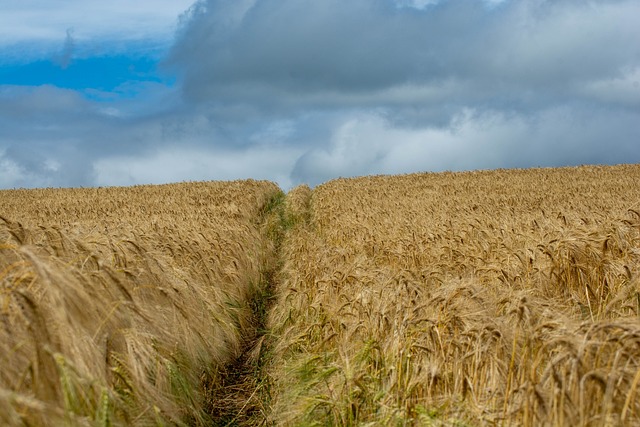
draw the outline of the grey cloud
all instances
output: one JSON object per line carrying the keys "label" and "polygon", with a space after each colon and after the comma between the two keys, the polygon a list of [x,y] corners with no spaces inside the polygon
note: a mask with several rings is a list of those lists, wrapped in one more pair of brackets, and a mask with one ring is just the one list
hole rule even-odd
{"label": "grey cloud", "polygon": [[58,55],[54,57],[54,61],[63,69],[65,69],[71,64],[72,58],[75,52],[76,43],[73,37],[73,28],[66,29],[66,36],[63,47],[62,51]]}
{"label": "grey cloud", "polygon": [[[467,0],[414,1],[372,0],[337,1],[283,0],[207,1],[200,1],[186,20],[167,63],[182,75],[183,95],[188,102],[223,112],[244,110],[248,114],[225,118],[244,126],[252,122],[289,119],[295,129],[286,140],[306,149],[291,172],[292,182],[317,183],[338,176],[430,170],[539,166],[587,163],[640,162],[636,139],[640,129],[640,45],[629,41],[640,40],[640,29],[635,22],[640,13],[640,4],[632,0],[550,1],[528,0],[485,1]],[[316,138],[304,128],[310,125],[322,138]]]}
{"label": "grey cloud", "polygon": [[34,88],[3,86],[0,90],[0,150],[4,172],[0,177],[1,187],[14,186],[54,185],[58,182],[62,185],[68,185],[74,182],[81,182],[86,179],[86,174],[80,166],[66,167],[78,157],[69,141],[74,138],[73,133],[68,131],[68,123],[85,122],[85,109],[87,104],[80,95],[72,91],[46,86]]}
{"label": "grey cloud", "polygon": [[195,14],[190,25],[184,32],[174,51],[172,60],[184,67],[186,95],[199,99],[221,95],[233,99],[239,89],[247,88],[246,98],[251,99],[251,92],[289,92],[293,96],[328,90],[354,92],[385,88],[419,74],[420,68],[426,68],[437,75],[438,63],[430,60],[430,48],[417,48],[425,37],[416,26],[417,21],[407,11],[404,21],[397,15],[402,13],[387,1],[356,0],[348,2],[329,0],[323,2],[262,0],[254,3],[234,25],[215,27],[229,4],[225,1],[208,1],[200,12]]}
{"label": "grey cloud", "polygon": [[[63,186],[127,185],[190,180],[256,178],[272,179],[287,187],[291,185],[289,172],[303,150],[280,143],[294,132],[290,122],[255,121],[246,127],[220,124],[217,111],[181,105],[169,88],[163,96],[157,87],[146,88],[152,93],[142,93],[143,99],[105,102],[88,100],[79,92],[47,86],[26,88],[20,87],[0,86],[0,188]],[[160,110],[154,105],[163,102],[170,104]]]}
{"label": "grey cloud", "polygon": [[[475,94],[485,100],[492,94],[522,103],[523,92],[534,91],[551,96],[565,94],[575,86],[606,77],[626,66],[638,67],[640,62],[640,45],[629,41],[640,39],[640,30],[633,17],[640,15],[640,4],[632,1],[592,1],[587,4],[570,0],[547,2],[527,0],[512,0],[491,8],[478,0],[456,0],[442,1],[425,9],[401,8],[392,0],[313,1],[287,0],[246,1],[237,7],[224,0],[208,0],[196,8],[174,49],[170,61],[184,72],[184,88],[186,96],[199,101],[215,100],[261,102],[268,96],[280,99],[285,103],[295,99],[297,106],[312,104],[317,93],[335,92],[357,94],[384,90],[400,85],[431,85],[453,80],[474,85]],[[233,19],[226,19],[230,8],[234,8]]]}
{"label": "grey cloud", "polygon": [[143,153],[153,147],[152,137],[157,125],[150,126],[143,120],[131,120],[114,117],[113,111],[98,103],[89,101],[76,91],[47,86],[36,87],[2,86],[0,90],[0,154],[6,168],[15,172],[0,176],[0,187],[30,186],[79,186],[92,185],[93,175],[92,163],[94,159],[122,152],[134,152]]}

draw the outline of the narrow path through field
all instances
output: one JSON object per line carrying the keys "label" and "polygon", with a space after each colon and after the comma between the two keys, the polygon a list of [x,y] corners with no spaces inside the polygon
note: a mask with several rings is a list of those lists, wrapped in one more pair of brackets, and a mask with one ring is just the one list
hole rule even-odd
{"label": "narrow path through field", "polygon": [[264,357],[268,344],[267,316],[273,301],[279,269],[282,265],[280,248],[288,227],[288,216],[285,206],[285,194],[281,192],[274,196],[264,208],[258,222],[262,232],[271,246],[266,249],[269,253],[262,268],[261,283],[257,284],[251,303],[253,317],[251,330],[246,330],[246,341],[240,355],[231,363],[227,365],[215,384],[205,384],[208,398],[208,411],[212,418],[215,426],[242,426],[265,425],[269,411],[265,404],[265,399],[268,395],[268,381],[263,374]]}

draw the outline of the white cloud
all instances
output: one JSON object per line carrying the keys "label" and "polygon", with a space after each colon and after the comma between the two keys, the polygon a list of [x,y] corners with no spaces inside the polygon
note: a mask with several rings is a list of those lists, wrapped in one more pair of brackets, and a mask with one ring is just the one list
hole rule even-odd
{"label": "white cloud", "polygon": [[61,167],[61,163],[57,160],[53,159],[48,159],[44,161],[44,170],[48,171],[49,172],[54,172],[54,173],[59,171]]}
{"label": "white cloud", "polygon": [[2,188],[12,188],[24,181],[25,177],[24,171],[14,162],[10,159],[4,158],[4,154],[0,154],[0,183],[2,186]]}
{"label": "white cloud", "polygon": [[423,10],[429,6],[437,4],[444,0],[396,0],[396,4],[400,7],[409,7],[414,8],[419,10]]}
{"label": "white cloud", "polygon": [[291,188],[292,184],[289,173],[300,153],[297,149],[289,147],[262,146],[264,147],[252,147],[245,150],[234,150],[197,148],[169,148],[161,149],[151,155],[143,156],[111,157],[98,160],[94,163],[95,185],[108,186],[130,185],[144,183],[154,183],[154,184],[195,180],[230,180],[251,178],[272,180],[285,189]]}
{"label": "white cloud", "polygon": [[[465,109],[453,118],[450,126],[443,128],[432,128],[403,131],[404,135],[390,135],[400,143],[393,144],[392,149],[379,166],[382,173],[400,173],[407,170],[422,171],[431,171],[481,169],[496,168],[509,163],[516,165],[523,160],[516,155],[518,150],[526,151],[531,140],[525,137],[531,129],[530,124],[521,116],[507,116],[499,112],[480,112],[470,109]],[[379,133],[383,139],[386,134],[382,128]]]}
{"label": "white cloud", "polygon": [[544,2],[522,1],[511,2],[505,19],[495,25],[496,36],[492,40],[496,45],[487,51],[487,63],[494,67],[488,69],[497,76],[503,75],[529,85],[540,84],[564,85],[568,81],[578,81],[617,72],[618,67],[638,62],[640,53],[638,45],[628,41],[640,39],[640,30],[636,17],[640,15],[640,1],[606,1],[578,2],[568,1]]}
{"label": "white cloud", "polygon": [[509,1],[510,0],[483,0],[486,5],[491,8],[494,7],[496,7],[500,5]]}
{"label": "white cloud", "polygon": [[539,112],[533,115],[465,109],[456,114],[448,125],[441,127],[402,127],[394,125],[380,113],[362,113],[347,119],[337,128],[327,147],[312,149],[299,159],[293,173],[295,181],[317,184],[338,176],[347,177],[374,174],[396,174],[405,172],[487,169],[506,167],[556,166],[589,163],[621,163],[638,160],[637,151],[633,144],[632,136],[622,133],[622,138],[626,143],[616,142],[615,149],[605,141],[611,138],[611,126],[632,130],[636,119],[634,114],[611,114],[595,115],[588,111],[577,111],[568,107],[556,107]]}
{"label": "white cloud", "polygon": [[[35,174],[21,166],[11,159],[6,157],[4,152],[0,152],[0,188],[6,189],[11,188],[49,187],[54,185],[54,179],[50,176]],[[51,168],[56,166],[54,161],[48,164]]]}
{"label": "white cloud", "polygon": [[640,107],[640,67],[638,68],[629,68],[623,71],[619,76],[593,81],[586,84],[583,90],[586,95],[602,102],[617,104],[624,106],[635,107]]}
{"label": "white cloud", "polygon": [[[25,56],[47,56],[63,47],[67,30],[73,29],[73,38],[80,44],[92,43],[103,49],[125,49],[117,44],[126,41],[141,41],[168,44],[172,41],[178,22],[178,16],[190,7],[194,0],[108,0],[21,0],[0,2],[0,51],[4,51],[5,62],[10,55],[15,60],[28,60]],[[106,47],[106,41],[111,42]]]}
{"label": "white cloud", "polygon": [[[424,10],[431,6],[437,5],[448,0],[395,0],[398,7],[409,7],[420,10]],[[495,7],[509,0],[481,0],[490,8]]]}

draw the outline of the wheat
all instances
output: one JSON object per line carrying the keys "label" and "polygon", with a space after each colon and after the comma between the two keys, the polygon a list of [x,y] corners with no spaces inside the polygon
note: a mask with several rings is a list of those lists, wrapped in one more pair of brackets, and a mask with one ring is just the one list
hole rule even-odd
{"label": "wheat", "polygon": [[270,376],[275,379],[271,421],[280,425],[320,424],[343,425],[451,425],[455,424],[554,425],[634,425],[640,422],[637,396],[639,360],[636,278],[640,272],[640,231],[637,211],[639,167],[631,166],[472,172],[341,179],[321,185],[300,201],[307,188],[294,189],[287,198],[289,209],[308,221],[295,226],[283,246],[284,263],[278,301],[269,321],[278,339],[270,366]]}
{"label": "wheat", "polygon": [[252,181],[222,183],[212,182],[124,188],[15,190],[0,192],[0,283],[3,325],[0,329],[0,406],[7,415],[1,419],[3,425],[99,424],[104,425],[190,424],[207,426],[210,422],[203,383],[216,381],[219,371],[238,356],[251,331],[251,302],[271,248],[256,223],[262,207],[280,191],[272,183]]}
{"label": "wheat", "polygon": [[640,425],[640,292],[640,168],[636,165],[605,167],[486,171],[338,179],[312,189],[301,185],[285,195],[268,182],[195,183],[124,188],[15,190],[0,192],[0,420],[5,425],[208,425],[213,423],[295,425]]}

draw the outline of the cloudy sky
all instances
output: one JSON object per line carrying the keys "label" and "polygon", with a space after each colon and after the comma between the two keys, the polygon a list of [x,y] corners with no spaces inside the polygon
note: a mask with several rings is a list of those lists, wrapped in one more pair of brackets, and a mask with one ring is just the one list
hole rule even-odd
{"label": "cloudy sky", "polygon": [[286,189],[303,182],[314,185],[339,176],[435,171],[591,164],[640,163],[640,2],[633,0],[215,0],[20,0],[0,0],[0,188],[121,185],[244,178],[271,179]]}

